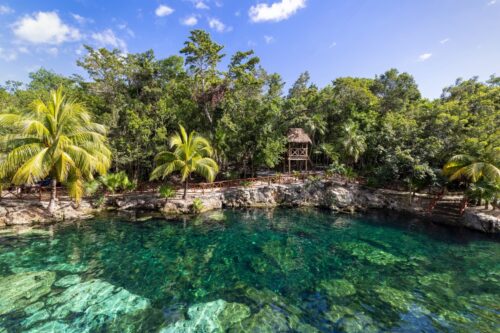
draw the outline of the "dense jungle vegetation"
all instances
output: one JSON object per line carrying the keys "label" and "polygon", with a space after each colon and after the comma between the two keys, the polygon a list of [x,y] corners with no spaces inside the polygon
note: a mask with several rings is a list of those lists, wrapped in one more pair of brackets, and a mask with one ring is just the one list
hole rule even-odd
{"label": "dense jungle vegetation", "polygon": [[[447,169],[451,176],[466,163],[489,163],[498,169],[500,140],[500,77],[493,75],[485,83],[476,78],[460,79],[444,89],[440,98],[433,100],[423,98],[414,79],[410,74],[391,69],[373,78],[339,77],[323,88],[312,83],[308,72],[302,73],[288,91],[284,91],[285,84],[279,74],[266,71],[253,51],[243,51],[230,55],[204,31],[194,29],[178,55],[160,59],[150,50],[143,53],[123,54],[116,50],[86,48],[86,53],[77,64],[88,73],[84,76],[63,76],[43,68],[30,74],[30,83],[8,81],[0,87],[0,109],[2,113],[16,114],[33,108],[33,101],[48,97],[48,91],[63,87],[69,98],[82,102],[96,123],[107,126],[107,138],[112,158],[111,167],[112,172],[124,171],[132,180],[147,181],[155,167],[155,156],[167,149],[168,138],[179,130],[179,123],[189,131],[196,130],[211,143],[214,159],[219,167],[218,180],[253,175],[260,169],[281,171],[286,145],[286,132],[293,127],[303,127],[313,141],[313,162],[341,175],[365,177],[371,185],[384,186],[395,183],[416,189],[444,183],[443,167],[452,156],[459,155]],[[462,176],[474,182],[482,179],[481,164],[473,170],[462,170],[455,178]],[[4,120],[0,132],[5,137],[11,129]],[[498,192],[498,176],[489,178]],[[230,57],[226,68],[221,65],[225,57]],[[7,148],[3,143],[4,157]],[[107,163],[107,152],[103,163]]]}

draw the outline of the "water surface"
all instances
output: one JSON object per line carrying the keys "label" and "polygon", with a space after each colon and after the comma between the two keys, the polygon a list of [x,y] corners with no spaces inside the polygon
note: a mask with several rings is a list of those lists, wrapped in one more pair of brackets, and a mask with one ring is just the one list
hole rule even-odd
{"label": "water surface", "polygon": [[[457,230],[422,222],[412,217],[370,215],[350,217],[317,210],[278,210],[217,211],[197,218],[167,221],[158,218],[136,223],[121,217],[102,217],[94,220],[57,226],[36,233],[19,236],[0,236],[0,332],[112,332],[154,331],[181,332],[188,327],[203,330],[195,325],[196,304],[204,309],[203,315],[215,318],[224,305],[213,301],[236,303],[229,317],[203,326],[236,332],[294,331],[301,332],[500,332],[500,244],[497,238],[466,230]],[[15,294],[12,289],[27,290],[28,296]]]}

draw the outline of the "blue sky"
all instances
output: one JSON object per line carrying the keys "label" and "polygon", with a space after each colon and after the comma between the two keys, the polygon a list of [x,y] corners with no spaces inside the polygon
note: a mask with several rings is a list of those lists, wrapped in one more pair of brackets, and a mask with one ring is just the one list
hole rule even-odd
{"label": "blue sky", "polygon": [[216,41],[225,45],[228,56],[238,50],[254,49],[268,71],[280,73],[289,85],[303,72],[308,69],[314,82],[321,87],[341,76],[373,77],[392,67],[413,74],[424,96],[431,98],[438,97],[442,88],[453,83],[457,77],[467,78],[476,75],[485,80],[493,73],[500,74],[500,0],[249,0],[245,1],[215,0],[63,0],[0,0],[0,82],[11,80],[27,81],[28,73],[42,66],[63,74],[82,73],[75,61],[82,56],[82,44],[119,48],[127,52],[141,52],[152,48],[159,58],[178,53],[192,28],[201,28],[210,31]]}

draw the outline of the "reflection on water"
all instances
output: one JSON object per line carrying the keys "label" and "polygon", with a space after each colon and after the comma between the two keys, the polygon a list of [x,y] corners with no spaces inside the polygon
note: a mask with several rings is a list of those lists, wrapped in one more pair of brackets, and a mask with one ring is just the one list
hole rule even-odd
{"label": "reflection on water", "polygon": [[465,230],[455,230],[420,221],[413,217],[374,215],[351,217],[312,209],[277,210],[214,211],[190,220],[145,219],[141,222],[131,222],[124,218],[113,216],[14,235],[0,234],[0,332],[199,332],[380,332],[492,332],[500,329],[500,244],[497,238]]}

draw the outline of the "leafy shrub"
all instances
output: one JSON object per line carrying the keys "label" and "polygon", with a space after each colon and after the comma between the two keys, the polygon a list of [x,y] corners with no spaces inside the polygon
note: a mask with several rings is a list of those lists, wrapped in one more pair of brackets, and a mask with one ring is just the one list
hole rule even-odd
{"label": "leafy shrub", "polygon": [[191,208],[192,212],[196,214],[200,214],[204,207],[202,200],[198,198],[195,198],[193,201]]}
{"label": "leafy shrub", "polygon": [[121,171],[117,173],[108,173],[107,175],[100,177],[100,181],[104,186],[107,190],[113,193],[121,191],[131,191],[135,189],[137,185],[135,182],[130,181],[127,175],[124,171]]}
{"label": "leafy shrub", "polygon": [[162,198],[169,199],[175,196],[176,195],[176,191],[172,186],[168,185],[162,185],[159,190],[159,193]]}
{"label": "leafy shrub", "polygon": [[312,175],[308,177],[308,181],[314,183],[316,183],[320,181],[321,179],[321,177],[319,176],[314,176]]}
{"label": "leafy shrub", "polygon": [[84,192],[86,196],[93,196],[102,189],[102,183],[98,180],[93,180],[89,182],[86,182],[84,185]]}
{"label": "leafy shrub", "polygon": [[250,181],[242,181],[241,180],[240,185],[244,187],[248,187],[252,185],[252,182]]}
{"label": "leafy shrub", "polygon": [[95,208],[101,208],[105,203],[106,199],[104,195],[102,194],[101,193],[96,199],[92,201],[92,206]]}

